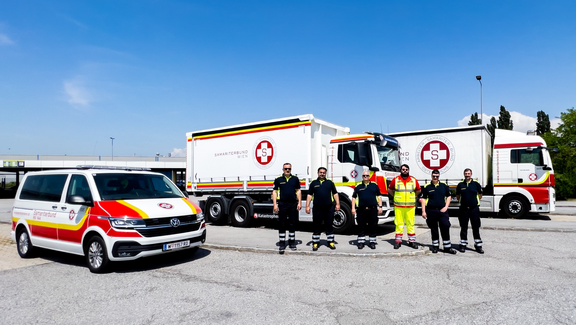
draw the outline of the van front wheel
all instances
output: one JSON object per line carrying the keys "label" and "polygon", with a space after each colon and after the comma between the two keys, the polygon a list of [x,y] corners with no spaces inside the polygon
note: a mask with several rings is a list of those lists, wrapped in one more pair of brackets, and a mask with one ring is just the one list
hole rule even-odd
{"label": "van front wheel", "polygon": [[89,240],[85,250],[86,261],[88,267],[92,273],[102,273],[106,270],[109,263],[109,258],[108,258],[105,244],[102,238],[98,236],[92,236]]}
{"label": "van front wheel", "polygon": [[30,237],[26,229],[22,227],[22,229],[18,231],[17,240],[17,249],[19,254],[21,258],[29,258],[32,256],[33,248],[34,248],[31,242]]}

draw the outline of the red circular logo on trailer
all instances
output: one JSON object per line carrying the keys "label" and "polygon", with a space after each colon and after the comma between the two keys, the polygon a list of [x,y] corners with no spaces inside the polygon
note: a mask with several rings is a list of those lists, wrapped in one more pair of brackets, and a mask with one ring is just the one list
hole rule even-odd
{"label": "red circular logo on trailer", "polygon": [[537,175],[535,173],[531,173],[529,176],[529,178],[531,181],[535,181],[537,179]]}
{"label": "red circular logo on trailer", "polygon": [[444,168],[450,159],[450,151],[448,147],[444,142],[438,141],[432,141],[425,144],[422,148],[420,154],[420,158],[423,165],[427,168],[432,170],[436,169],[440,169]]}
{"label": "red circular logo on trailer", "polygon": [[69,213],[69,219],[72,220],[73,220],[76,215],[75,211],[73,210],[72,209]]}
{"label": "red circular logo on trailer", "polygon": [[273,145],[270,141],[266,140],[261,140],[257,145],[254,153],[256,161],[261,165],[267,165],[271,163],[273,161],[275,148],[274,150]]}
{"label": "red circular logo on trailer", "polygon": [[358,172],[356,170],[352,170],[350,173],[351,178],[355,178],[354,179],[358,176]]}
{"label": "red circular logo on trailer", "polygon": [[158,206],[165,209],[171,209],[174,207],[171,204],[167,203],[159,203]]}

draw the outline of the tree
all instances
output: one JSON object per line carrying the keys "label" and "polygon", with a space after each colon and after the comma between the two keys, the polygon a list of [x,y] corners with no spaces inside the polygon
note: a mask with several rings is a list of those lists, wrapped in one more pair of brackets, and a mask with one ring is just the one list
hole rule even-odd
{"label": "tree", "polygon": [[497,128],[500,129],[513,130],[513,121],[512,121],[510,113],[506,110],[504,106],[500,105],[500,114],[497,123]]}
{"label": "tree", "polygon": [[479,120],[478,114],[476,111],[475,113],[471,115],[470,120],[468,123],[469,126],[478,125],[482,124],[481,123],[480,118]]}
{"label": "tree", "polygon": [[543,135],[543,134],[551,132],[550,122],[549,117],[550,116],[543,111],[538,111],[537,113],[536,134],[539,135]]}
{"label": "tree", "polygon": [[497,127],[497,125],[495,117],[491,117],[490,119],[490,123],[487,126],[487,128],[489,132],[491,135],[491,146],[493,146],[494,142],[495,134],[495,130]]}
{"label": "tree", "polygon": [[571,198],[576,197],[576,171],[576,111],[573,107],[560,115],[561,123],[558,128],[549,133],[542,134],[549,148],[555,147],[559,149],[558,153],[551,152],[551,155],[555,174],[556,186],[556,193],[558,198]]}

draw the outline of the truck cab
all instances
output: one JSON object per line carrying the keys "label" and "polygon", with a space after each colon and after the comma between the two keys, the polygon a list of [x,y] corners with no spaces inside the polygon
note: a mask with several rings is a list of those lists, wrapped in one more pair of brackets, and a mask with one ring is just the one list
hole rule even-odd
{"label": "truck cab", "polygon": [[401,164],[398,149],[398,141],[391,137],[378,133],[364,133],[366,134],[349,135],[335,138],[330,141],[330,152],[333,154],[329,157],[328,172],[329,177],[334,181],[337,188],[340,193],[345,194],[345,199],[351,199],[353,192],[355,186],[362,181],[361,175],[364,169],[369,169],[371,172],[370,180],[378,185],[383,196],[384,213],[379,218],[379,224],[393,220],[393,216],[390,215],[393,210],[388,195],[387,186],[390,180],[399,174]]}

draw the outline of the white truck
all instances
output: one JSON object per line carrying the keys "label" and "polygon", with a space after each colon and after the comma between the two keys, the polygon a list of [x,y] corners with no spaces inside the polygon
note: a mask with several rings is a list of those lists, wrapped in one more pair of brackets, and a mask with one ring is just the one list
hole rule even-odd
{"label": "white truck", "polygon": [[473,176],[482,186],[484,193],[480,205],[480,212],[501,212],[508,217],[523,217],[529,212],[550,212],[555,210],[554,170],[546,143],[541,137],[508,130],[496,129],[493,149],[490,134],[484,126],[471,126],[393,133],[387,134],[397,139],[400,145],[400,155],[402,163],[410,165],[410,172],[422,185],[430,181],[431,170],[438,169],[441,174],[441,179],[453,188],[463,179],[463,172],[467,167],[472,170]]}
{"label": "white truck", "polygon": [[[327,177],[334,181],[340,196],[341,210],[335,213],[334,226],[336,233],[344,233],[356,223],[351,213],[351,200],[354,186],[361,181],[362,170],[371,170],[371,180],[378,184],[383,195],[384,212],[379,218],[379,224],[393,220],[386,187],[387,181],[399,174],[398,144],[396,140],[382,134],[372,133],[349,135],[349,128],[333,124],[310,115],[296,116],[187,133],[186,191],[197,196],[207,195],[206,200],[200,200],[200,204],[208,220],[214,223],[230,223],[235,226],[247,226],[253,218],[278,218],[273,212],[271,196],[274,179],[281,175],[283,163],[292,163],[292,173],[301,179],[303,207],[305,203],[308,187],[311,181],[317,178],[317,168],[327,167]],[[298,218],[302,221],[312,221],[312,217],[302,209]]]}

